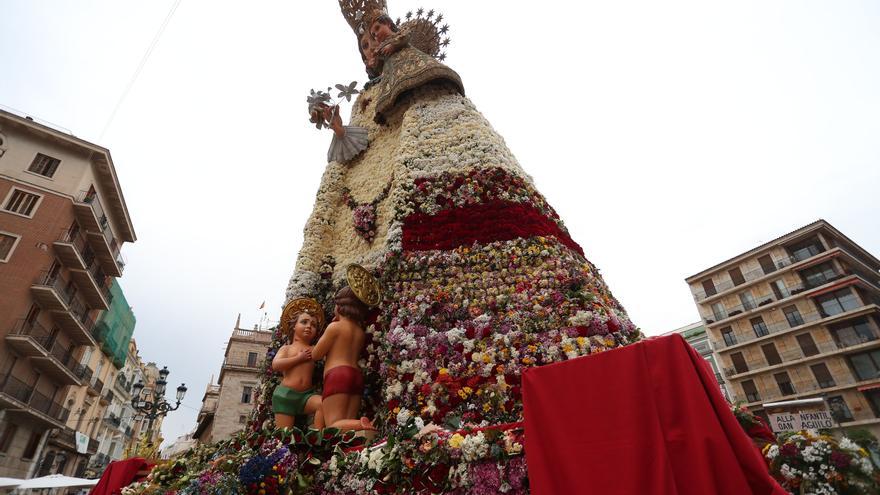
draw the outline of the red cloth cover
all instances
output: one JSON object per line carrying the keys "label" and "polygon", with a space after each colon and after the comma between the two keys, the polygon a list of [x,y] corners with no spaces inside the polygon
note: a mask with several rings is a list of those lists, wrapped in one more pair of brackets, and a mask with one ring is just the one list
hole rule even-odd
{"label": "red cloth cover", "polygon": [[690,347],[679,334],[648,340],[619,349],[527,370],[523,376],[525,443],[530,487],[533,494],[657,495],[783,495],[787,493],[772,479],[761,456],[730,410],[703,358]]}
{"label": "red cloth cover", "polygon": [[116,495],[120,493],[121,489],[127,486],[133,482],[138,472],[144,468],[148,468],[151,464],[142,458],[136,457],[120,461],[115,461],[110,463],[103,473],[98,483],[89,493],[91,495]]}

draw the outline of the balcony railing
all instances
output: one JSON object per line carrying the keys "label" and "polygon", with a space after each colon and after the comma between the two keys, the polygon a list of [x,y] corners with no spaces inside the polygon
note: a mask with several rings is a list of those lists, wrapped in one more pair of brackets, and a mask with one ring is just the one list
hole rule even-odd
{"label": "balcony railing", "polygon": [[98,221],[98,225],[107,240],[108,245],[111,245],[113,241],[113,237],[108,218],[104,211],[101,203],[96,194],[85,191],[81,191],[77,202],[86,203],[90,205]]}
{"label": "balcony railing", "polygon": [[800,348],[789,349],[778,353],[782,362],[771,365],[767,360],[756,359],[746,360],[745,363],[748,369],[744,371],[738,371],[733,367],[725,367],[724,371],[727,376],[733,376],[746,373],[753,371],[760,371],[771,366],[789,364],[794,361],[811,358],[822,358],[824,355],[844,350],[859,345],[880,340],[877,336],[868,337],[849,339],[828,343],[817,344],[812,348],[807,350],[811,351],[809,355]]}
{"label": "balcony railing", "polygon": [[228,358],[224,360],[223,365],[225,367],[232,367],[259,369],[262,359],[258,358],[254,360],[244,359],[230,359]]}
{"label": "balcony railing", "polygon": [[[734,283],[732,279],[713,284],[715,289],[714,293],[708,293],[704,290],[699,290],[693,294],[694,300],[699,301],[734,288],[738,286],[744,285],[775,272],[765,273],[763,268],[758,268],[742,273],[744,282],[739,284]],[[803,254],[794,256],[789,256],[776,260],[774,269],[778,270],[807,259],[826,251],[815,250],[811,250]],[[812,254],[806,255],[808,253]]]}
{"label": "balcony railing", "polygon": [[[81,378],[81,372],[79,363],[74,358],[70,348],[66,348],[60,344],[52,334],[36,321],[31,322],[23,318],[16,323],[9,335],[13,335],[25,337],[40,348],[44,352],[62,366],[71,372],[76,378]],[[31,357],[42,357],[38,353]]]}
{"label": "balcony railing", "polygon": [[[765,389],[760,391],[761,398],[757,400],[771,401],[786,397],[805,395],[816,393],[820,393],[830,388],[839,387],[849,387],[869,382],[876,381],[879,377],[862,380],[857,379],[851,376],[842,376],[840,377],[834,377],[831,382],[821,383],[810,379],[791,382],[786,382],[794,389],[794,394],[783,393],[778,387]],[[758,402],[753,399],[748,402]]]}
{"label": "balcony railing", "polygon": [[101,397],[101,400],[106,403],[109,404],[113,402],[114,396],[112,390],[107,389]]}
{"label": "balcony railing", "polygon": [[800,314],[800,323],[793,326],[787,322],[789,321],[773,323],[765,323],[766,334],[759,336],[754,331],[725,334],[730,337],[724,337],[719,341],[712,341],[716,349],[722,349],[749,342],[768,335],[786,331],[821,320],[823,317],[818,311],[802,314]]}
{"label": "balcony railing", "polygon": [[112,414],[104,418],[105,423],[116,428],[119,428],[121,424],[121,418],[115,415]]}
{"label": "balcony railing", "polygon": [[99,394],[101,394],[103,390],[104,386],[104,382],[96,377],[92,377],[94,378],[89,383],[89,388],[90,388]]}
{"label": "balcony railing", "polygon": [[768,295],[756,298],[754,303],[749,303],[737,305],[729,308],[725,306],[723,311],[704,318],[707,324],[714,324],[777,301],[782,301],[790,297],[801,293],[805,291],[814,289],[851,275],[847,273],[833,275],[834,276],[808,282],[804,282],[787,288],[780,294],[782,297],[778,298],[774,295]]}
{"label": "balcony railing", "polygon": [[9,374],[0,376],[0,393],[10,396],[20,402],[27,404],[30,408],[39,412],[55,420],[63,423],[69,418],[69,410],[34,389],[35,388]]}

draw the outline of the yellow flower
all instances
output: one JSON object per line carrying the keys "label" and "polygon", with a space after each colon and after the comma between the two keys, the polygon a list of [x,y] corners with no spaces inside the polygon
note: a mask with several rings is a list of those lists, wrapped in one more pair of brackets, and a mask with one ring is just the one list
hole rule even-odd
{"label": "yellow flower", "polygon": [[583,347],[585,345],[586,341],[587,340],[583,337],[577,337],[577,339],[576,339],[579,346]]}
{"label": "yellow flower", "polygon": [[439,370],[439,374],[443,375],[447,375],[448,373],[448,369],[446,368],[442,368]]}
{"label": "yellow flower", "polygon": [[488,412],[487,413],[491,411],[491,407],[489,403],[484,403],[483,408],[484,412]]}
{"label": "yellow flower", "polygon": [[448,441],[449,446],[456,449],[460,448],[461,445],[464,439],[464,438],[461,434],[457,433],[456,433],[450,437]]}

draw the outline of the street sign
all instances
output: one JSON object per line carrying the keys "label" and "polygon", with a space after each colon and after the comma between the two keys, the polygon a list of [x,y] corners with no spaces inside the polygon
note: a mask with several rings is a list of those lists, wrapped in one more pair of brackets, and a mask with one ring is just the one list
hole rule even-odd
{"label": "street sign", "polygon": [[791,431],[798,431],[808,429],[829,429],[835,427],[835,422],[829,411],[825,410],[811,411],[788,412],[773,414],[769,414],[770,424],[772,430],[776,433]]}

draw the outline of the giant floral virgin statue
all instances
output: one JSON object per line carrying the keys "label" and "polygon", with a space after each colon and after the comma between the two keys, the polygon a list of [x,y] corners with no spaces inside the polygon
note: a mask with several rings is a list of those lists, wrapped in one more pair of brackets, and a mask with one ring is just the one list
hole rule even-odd
{"label": "giant floral virgin statue", "polygon": [[[459,75],[443,63],[447,29],[441,15],[421,10],[396,23],[387,16],[385,0],[340,0],[341,11],[354,33],[360,55],[371,78],[360,92],[353,85],[337,85],[340,97],[356,95],[349,125],[341,125],[338,109],[327,92],[313,92],[309,99],[312,123],[334,130],[327,164],[287,293],[287,299],[314,297],[332,314],[333,293],[344,284],[346,266],[355,263],[371,269],[383,289],[382,303],[368,326],[368,343],[360,363],[366,375],[365,414],[374,420],[381,438],[396,438],[395,453],[381,448],[347,461],[342,457],[335,461],[326,488],[361,493],[366,470],[381,481],[383,466],[398,466],[404,438],[418,442],[422,452],[407,466],[423,475],[400,475],[410,483],[438,483],[438,477],[467,484],[467,469],[491,458],[498,462],[521,454],[521,373],[528,368],[630,344],[642,336],[591,263],[499,136],[466,95]],[[257,426],[269,417],[267,396],[273,387],[263,384],[263,405],[255,418]],[[445,456],[455,457],[455,448],[466,462],[456,469]],[[439,454],[418,439],[424,438],[445,453]],[[493,468],[504,475],[505,461]]]}

